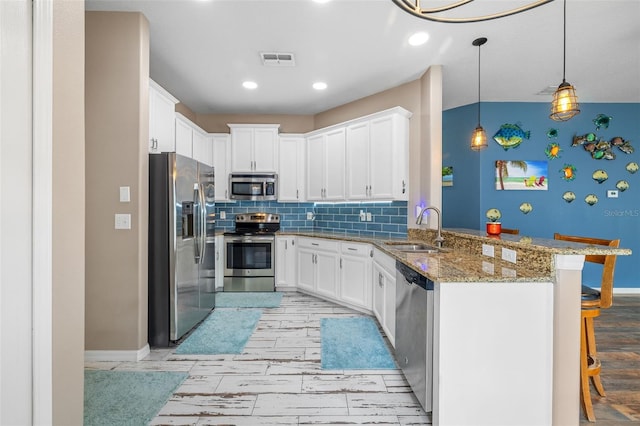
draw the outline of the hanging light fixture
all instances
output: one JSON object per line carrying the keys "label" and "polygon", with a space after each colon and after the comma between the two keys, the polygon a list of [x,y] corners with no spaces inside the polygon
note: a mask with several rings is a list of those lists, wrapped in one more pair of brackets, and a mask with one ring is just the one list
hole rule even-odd
{"label": "hanging light fixture", "polygon": [[580,113],[579,106],[575,89],[572,85],[565,80],[566,62],[566,0],[564,0],[564,12],[563,25],[564,31],[563,40],[563,80],[553,95],[550,118],[555,121],[567,121],[576,115]]}
{"label": "hanging light fixture", "polygon": [[504,11],[486,15],[471,17],[448,17],[436,14],[454,9],[474,1],[475,0],[463,0],[455,1],[440,7],[430,8],[421,8],[421,0],[391,0],[399,7],[409,13],[420,18],[438,22],[455,23],[463,23],[484,21],[503,17],[523,12],[553,1],[554,0],[539,0],[533,1],[520,7]]}
{"label": "hanging light fixture", "polygon": [[477,126],[474,131],[471,138],[471,149],[475,151],[479,151],[487,147],[487,140],[485,131],[480,123],[480,55],[480,47],[487,42],[487,38],[483,37],[475,39],[471,44],[478,47],[478,122]]}

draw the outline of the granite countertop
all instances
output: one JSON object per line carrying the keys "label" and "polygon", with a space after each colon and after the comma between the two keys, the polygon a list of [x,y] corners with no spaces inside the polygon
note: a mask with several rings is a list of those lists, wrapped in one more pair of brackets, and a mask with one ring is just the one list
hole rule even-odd
{"label": "granite countertop", "polygon": [[[630,255],[632,250],[621,248],[617,249],[548,239],[530,238],[517,235],[502,235],[499,240],[487,237],[485,232],[459,229],[442,230],[446,247],[435,253],[407,253],[394,249],[393,243],[401,241],[432,244],[436,232],[429,229],[411,229],[407,239],[386,239],[370,238],[339,233],[311,231],[303,232],[279,231],[278,235],[293,235],[372,244],[378,249],[407,265],[432,281],[438,282],[552,282],[554,277],[552,255],[557,254],[568,255],[607,254]],[[499,254],[502,246],[517,251],[517,264],[502,260]],[[496,247],[496,257],[483,256],[480,252],[482,244],[490,244]]]}

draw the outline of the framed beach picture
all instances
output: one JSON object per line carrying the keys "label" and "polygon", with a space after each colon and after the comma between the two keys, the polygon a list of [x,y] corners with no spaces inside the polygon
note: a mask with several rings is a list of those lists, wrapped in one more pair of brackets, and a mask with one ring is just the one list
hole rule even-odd
{"label": "framed beach picture", "polygon": [[495,183],[496,190],[548,190],[548,161],[508,160],[496,160]]}
{"label": "framed beach picture", "polygon": [[453,167],[451,166],[444,166],[442,169],[442,186],[453,186]]}

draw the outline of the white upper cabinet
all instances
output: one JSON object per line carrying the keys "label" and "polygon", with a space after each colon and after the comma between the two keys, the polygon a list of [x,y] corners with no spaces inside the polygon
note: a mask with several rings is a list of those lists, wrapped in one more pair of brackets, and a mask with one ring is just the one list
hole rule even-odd
{"label": "white upper cabinet", "polygon": [[352,200],[364,200],[370,198],[370,181],[369,170],[370,166],[369,153],[369,149],[370,127],[368,121],[347,126],[346,133],[346,198]]}
{"label": "white upper cabinet", "polygon": [[230,135],[223,133],[214,133],[209,136],[212,138],[214,163],[215,187],[215,201],[229,201],[228,182],[230,155]]}
{"label": "white upper cabinet", "polygon": [[175,113],[175,136],[176,144],[175,153],[191,158],[210,166],[214,166],[213,157],[213,141],[209,134],[188,119],[180,113]]}
{"label": "white upper cabinet", "polygon": [[307,201],[340,201],[345,199],[345,127],[337,127],[324,131],[314,132],[307,137]]}
{"label": "white upper cabinet", "polygon": [[198,161],[205,164],[210,166],[214,166],[213,157],[213,140],[211,136],[198,128],[194,128],[193,131],[192,141],[193,153],[193,158]]}
{"label": "white upper cabinet", "polygon": [[151,79],[149,82],[149,153],[171,152],[175,152],[175,105],[179,101]]}
{"label": "white upper cabinet", "polygon": [[384,111],[356,120],[347,126],[346,143],[346,171],[347,175],[346,198],[350,200],[406,200],[408,196],[407,179],[408,149],[408,121],[411,114],[400,107]]}
{"label": "white upper cabinet", "polygon": [[304,135],[298,134],[281,134],[279,138],[279,167],[278,174],[279,178],[278,183],[278,201],[283,202],[301,202],[305,200],[305,179],[306,147]]}
{"label": "white upper cabinet", "polygon": [[278,148],[278,124],[229,124],[231,131],[231,172],[277,172]]}
{"label": "white upper cabinet", "polygon": [[175,152],[180,155],[187,156],[185,157],[193,158],[193,128],[190,121],[185,117],[178,113],[175,113]]}

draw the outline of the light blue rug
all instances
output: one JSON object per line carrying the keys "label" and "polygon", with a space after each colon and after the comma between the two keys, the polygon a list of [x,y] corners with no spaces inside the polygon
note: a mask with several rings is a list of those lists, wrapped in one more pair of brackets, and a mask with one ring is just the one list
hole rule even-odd
{"label": "light blue rug", "polygon": [[275,308],[280,306],[283,294],[279,292],[221,292],[216,294],[216,307],[225,308]]}
{"label": "light blue rug", "polygon": [[396,365],[380,333],[376,324],[370,317],[350,317],[348,318],[321,318],[321,365],[323,369],[395,369]]}
{"label": "light blue rug", "polygon": [[91,426],[145,426],[153,419],[170,398],[172,394],[189,375],[184,372],[147,372],[86,370],[84,380],[84,426]]}
{"label": "light blue rug", "polygon": [[175,354],[203,354],[207,355],[218,354],[240,354],[255,328],[262,314],[261,309],[242,309],[216,308],[176,349]]}

